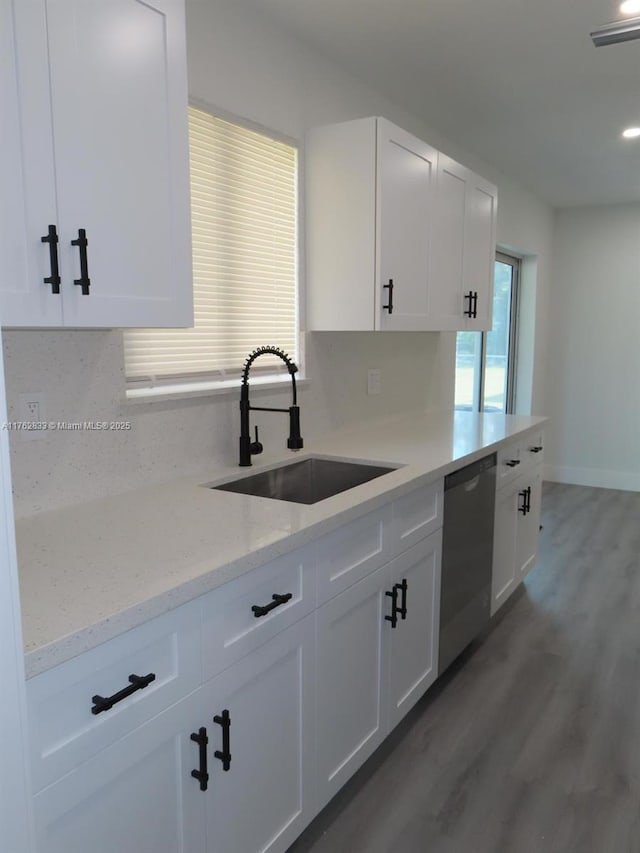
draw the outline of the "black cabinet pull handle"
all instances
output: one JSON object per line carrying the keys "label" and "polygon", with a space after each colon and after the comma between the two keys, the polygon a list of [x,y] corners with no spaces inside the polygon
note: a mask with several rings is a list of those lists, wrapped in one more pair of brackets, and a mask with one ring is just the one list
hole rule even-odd
{"label": "black cabinet pull handle", "polygon": [[476,291],[470,291],[464,295],[464,299],[468,301],[468,306],[463,312],[464,316],[471,318],[477,318],[478,292]]}
{"label": "black cabinet pull handle", "polygon": [[94,715],[109,710],[116,704],[128,697],[137,691],[145,688],[156,679],[155,673],[150,673],[143,677],[133,674],[129,676],[130,685],[116,693],[110,697],[103,697],[95,694],[92,698],[93,706],[91,710]]}
{"label": "black cabinet pull handle", "polygon": [[85,229],[79,229],[77,239],[71,241],[71,245],[79,247],[80,265],[80,278],[74,280],[74,284],[81,287],[82,295],[89,295],[90,281],[88,273],[88,269],[87,248],[88,242]]}
{"label": "black cabinet pull handle", "polygon": [[388,303],[382,306],[384,310],[388,311],[389,315],[393,314],[393,300],[394,284],[393,279],[390,278],[388,284],[383,285],[383,289],[388,289],[389,294],[388,297]]}
{"label": "black cabinet pull handle", "polygon": [[207,765],[207,748],[208,742],[207,731],[205,727],[201,727],[197,733],[191,733],[190,739],[199,745],[199,770],[191,770],[191,776],[200,782],[200,791],[207,791],[209,777]]}
{"label": "black cabinet pull handle", "polygon": [[520,464],[520,460],[509,460],[505,462],[505,465],[512,468],[515,467]]}
{"label": "black cabinet pull handle", "polygon": [[519,512],[526,516],[527,514],[531,512],[531,488],[530,486],[525,489],[519,492],[519,496],[523,499],[522,507],[521,505],[518,509]]}
{"label": "black cabinet pull handle", "polygon": [[214,751],[214,757],[222,762],[224,772],[229,771],[232,757],[230,750],[230,716],[229,711],[224,709],[221,714],[213,717],[214,722],[222,727],[222,751],[218,750]]}
{"label": "black cabinet pull handle", "polygon": [[531,447],[530,450],[533,453],[537,453],[535,454],[542,452],[543,448],[543,446],[533,446],[535,447]]}
{"label": "black cabinet pull handle", "polygon": [[257,619],[266,615],[276,608],[286,603],[291,600],[293,596],[290,592],[286,594],[273,594],[271,603],[267,605],[253,605],[251,609]]}
{"label": "black cabinet pull handle", "polygon": [[403,579],[399,584],[395,584],[401,593],[401,604],[398,611],[402,620],[406,620],[407,616],[407,598],[408,584],[406,579]]}
{"label": "black cabinet pull handle", "polygon": [[468,306],[463,312],[464,316],[471,318],[474,316],[473,309],[474,302],[473,297],[473,293],[474,292],[470,291],[464,295],[464,300],[467,301],[468,299]]}
{"label": "black cabinet pull handle", "polygon": [[519,492],[519,497],[522,498],[522,504],[518,508],[518,510],[524,517],[527,513],[527,491],[526,489]]}
{"label": "black cabinet pull handle", "polygon": [[60,294],[60,287],[61,279],[59,273],[58,250],[58,244],[59,240],[55,225],[49,225],[47,235],[41,237],[41,242],[49,244],[50,265],[51,275],[44,278],[43,280],[45,284],[50,284],[51,288],[52,294]]}
{"label": "black cabinet pull handle", "polygon": [[392,598],[392,610],[391,615],[385,615],[385,621],[389,621],[393,629],[397,628],[398,614],[397,598],[398,596],[398,586],[397,584],[393,586],[392,590],[385,593],[386,596]]}

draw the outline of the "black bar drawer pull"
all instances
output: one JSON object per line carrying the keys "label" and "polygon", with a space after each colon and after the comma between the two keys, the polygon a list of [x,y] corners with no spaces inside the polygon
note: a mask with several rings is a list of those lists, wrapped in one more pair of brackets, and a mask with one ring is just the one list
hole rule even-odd
{"label": "black bar drawer pull", "polygon": [[477,318],[478,293],[477,292],[473,292],[472,303],[473,318]]}
{"label": "black bar drawer pull", "polygon": [[393,279],[390,278],[388,284],[383,285],[383,289],[388,289],[388,303],[382,306],[384,310],[388,310],[389,315],[393,314],[393,300],[394,284]]}
{"label": "black bar drawer pull", "polygon": [[523,515],[527,515],[527,493],[526,489],[519,492],[519,497],[522,498],[522,504],[518,507],[518,511]]}
{"label": "black bar drawer pull", "polygon": [[266,615],[276,608],[286,603],[291,600],[293,596],[290,592],[286,594],[273,594],[271,603],[267,605],[253,605],[251,609],[257,619]]}
{"label": "black bar drawer pull", "polygon": [[91,710],[94,715],[111,709],[114,705],[128,697],[137,691],[145,688],[156,679],[155,673],[150,673],[143,677],[133,674],[129,676],[130,685],[116,693],[110,697],[103,697],[95,694],[92,698],[94,705]]}
{"label": "black bar drawer pull", "polygon": [[398,614],[398,605],[397,607],[398,589],[399,585],[395,584],[392,589],[384,594],[392,599],[392,610],[391,615],[385,615],[385,621],[389,621],[393,629],[397,628]]}
{"label": "black bar drawer pull", "polygon": [[398,611],[402,620],[406,620],[407,616],[407,598],[408,584],[406,579],[403,579],[399,584],[395,584],[401,593],[401,604]]}
{"label": "black bar drawer pull", "polygon": [[530,486],[525,489],[519,492],[519,496],[523,499],[522,507],[521,505],[518,509],[519,512],[526,516],[531,510],[531,488]]}
{"label": "black bar drawer pull", "polygon": [[199,770],[191,770],[191,776],[200,782],[200,791],[207,791],[209,777],[207,765],[207,748],[208,742],[207,731],[205,727],[201,727],[197,733],[191,733],[190,739],[199,745]]}
{"label": "black bar drawer pull", "polygon": [[513,459],[505,462],[505,465],[512,468],[515,467],[520,464],[520,460]]}
{"label": "black bar drawer pull", "polygon": [[88,242],[85,229],[79,229],[77,239],[71,241],[71,245],[79,247],[80,263],[80,270],[81,274],[79,279],[74,280],[74,284],[81,287],[82,295],[89,295],[90,281],[88,273],[88,267],[87,248]]}
{"label": "black bar drawer pull", "polygon": [[222,751],[218,750],[214,751],[214,757],[222,762],[224,772],[229,771],[232,757],[230,750],[230,716],[229,711],[225,709],[221,714],[213,717],[214,722],[222,727]]}
{"label": "black bar drawer pull", "polygon": [[59,240],[55,225],[49,225],[47,235],[41,237],[41,242],[49,244],[50,265],[51,275],[43,279],[44,283],[51,285],[52,294],[60,294],[60,287],[61,279],[59,274],[58,251],[58,244]]}
{"label": "black bar drawer pull", "polygon": [[530,452],[535,453],[539,453],[543,451],[543,446],[535,446],[530,448]]}
{"label": "black bar drawer pull", "polygon": [[464,300],[469,303],[467,308],[463,311],[463,315],[473,319],[473,293],[474,292],[470,291],[464,295]]}

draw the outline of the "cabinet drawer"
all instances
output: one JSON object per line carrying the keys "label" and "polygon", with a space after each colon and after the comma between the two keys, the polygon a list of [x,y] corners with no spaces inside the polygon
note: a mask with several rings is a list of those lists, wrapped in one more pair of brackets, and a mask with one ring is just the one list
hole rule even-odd
{"label": "cabinet drawer", "polygon": [[[269,639],[310,612],[315,608],[314,547],[308,546],[281,557],[213,591],[201,599],[203,632],[203,666],[204,680],[208,679],[253,650],[261,646]],[[275,596],[283,597],[281,604]]]}
{"label": "cabinet drawer", "polygon": [[523,467],[528,467],[529,465],[542,464],[544,456],[544,433],[542,431],[531,434],[521,441],[521,451],[523,463]]}
{"label": "cabinet drawer", "polygon": [[[55,780],[188,694],[199,685],[201,677],[200,640],[200,613],[197,603],[191,603],[147,623],[35,677],[27,682],[27,695],[34,790],[38,790]],[[110,697],[131,686],[129,675],[146,676],[150,674],[156,676],[144,689],[140,689],[103,711],[94,714],[94,696]]]}
{"label": "cabinet drawer", "polygon": [[318,604],[321,605],[377,569],[389,560],[391,555],[391,504],[354,521],[323,537],[317,543],[317,576]]}
{"label": "cabinet drawer", "polygon": [[393,547],[394,553],[398,553],[414,545],[431,534],[442,526],[444,480],[440,480],[415,490],[393,502]]}
{"label": "cabinet drawer", "polygon": [[514,441],[506,445],[499,450],[497,456],[496,488],[500,488],[516,479],[522,471],[523,467],[523,460],[522,445],[521,441]]}

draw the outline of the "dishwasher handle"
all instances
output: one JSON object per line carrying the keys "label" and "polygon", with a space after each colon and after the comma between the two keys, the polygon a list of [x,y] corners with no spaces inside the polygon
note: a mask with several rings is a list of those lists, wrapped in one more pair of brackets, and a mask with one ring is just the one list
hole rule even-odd
{"label": "dishwasher handle", "polygon": [[[477,481],[481,475],[496,467],[496,454],[492,454],[466,466],[446,476],[444,487],[445,491],[464,484],[466,490],[471,492],[475,487],[472,481]],[[471,485],[467,489],[467,482]]]}

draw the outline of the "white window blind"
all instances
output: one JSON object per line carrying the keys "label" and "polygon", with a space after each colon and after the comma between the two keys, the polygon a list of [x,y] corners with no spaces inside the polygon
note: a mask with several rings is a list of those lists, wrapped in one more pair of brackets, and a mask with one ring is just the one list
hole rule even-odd
{"label": "white window blind", "polygon": [[[192,329],[132,330],[124,333],[126,377],[131,386],[186,383],[237,377],[248,353],[260,345],[275,345],[285,350],[294,360],[298,360],[297,297],[297,148],[198,109],[189,107],[189,129],[195,325]],[[275,372],[283,366],[279,360],[264,357],[256,367]]]}

